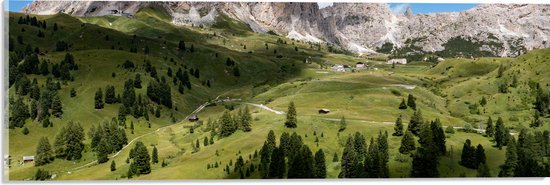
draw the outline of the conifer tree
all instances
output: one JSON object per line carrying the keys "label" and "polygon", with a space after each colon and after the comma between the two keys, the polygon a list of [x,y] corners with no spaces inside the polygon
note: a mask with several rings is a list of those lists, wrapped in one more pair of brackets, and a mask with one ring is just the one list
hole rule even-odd
{"label": "conifer tree", "polygon": [[488,136],[486,137],[493,137],[495,133],[493,132],[495,132],[495,128],[494,128],[492,119],[493,118],[489,117],[487,123],[485,134]]}
{"label": "conifer tree", "polygon": [[416,110],[416,104],[415,102],[416,98],[411,94],[408,95],[407,103],[408,107],[410,107],[414,110]]}
{"label": "conifer tree", "polygon": [[53,115],[58,118],[63,114],[63,108],[60,99],[58,95],[54,95],[52,101],[52,108],[51,106],[52,111],[52,115]]}
{"label": "conifer tree", "polygon": [[442,127],[439,118],[435,118],[437,119],[431,123],[430,126],[432,133],[434,142],[438,151],[440,155],[445,155],[446,153],[446,138]]}
{"label": "conifer tree", "polygon": [[325,157],[324,153],[322,149],[319,149],[315,154],[315,159],[314,157],[315,164],[314,168],[315,170],[314,177],[317,178],[322,178],[322,179],[326,178],[326,164]]}
{"label": "conifer tree", "polygon": [[412,116],[409,124],[407,130],[411,131],[413,134],[418,136],[420,132],[420,130],[424,121],[423,119],[421,110],[416,110],[413,114]]}
{"label": "conifer tree", "polygon": [[152,156],[152,162],[153,164],[157,164],[158,162],[158,151],[156,147],[156,146],[153,147]]}
{"label": "conifer tree", "polygon": [[340,121],[339,130],[337,131],[341,132],[345,130],[347,125],[346,121],[344,116],[343,115]]}
{"label": "conifer tree", "polygon": [[496,146],[500,149],[502,149],[502,146],[506,146],[506,139],[509,132],[506,132],[507,129],[505,128],[504,123],[501,117],[499,117],[496,123],[495,134],[495,138]]}
{"label": "conifer tree", "polygon": [[104,107],[103,102],[103,93],[100,87],[97,92],[96,90],[95,99],[95,109],[102,109]]}
{"label": "conifer tree", "polygon": [[296,128],[297,126],[297,114],[295,106],[293,101],[291,101],[288,108],[288,113],[287,111],[285,126],[288,128]]}
{"label": "conifer tree", "polygon": [[269,177],[272,178],[283,178],[286,171],[286,165],[284,153],[282,149],[280,148],[275,147],[272,151],[271,157],[270,158],[271,160],[269,168]]}
{"label": "conifer tree", "polygon": [[244,112],[242,112],[242,115],[240,117],[241,126],[240,127],[244,132],[248,132],[252,130],[251,127],[251,125],[252,117],[250,112],[248,106],[245,106]]}
{"label": "conifer tree", "polygon": [[504,164],[500,166],[500,171],[498,176],[501,177],[513,177],[515,173],[516,168],[518,165],[518,158],[516,144],[515,139],[512,138],[514,137],[510,137],[508,143],[506,150],[506,159]]}
{"label": "conifer tree", "polygon": [[407,109],[407,103],[406,105],[405,101],[403,97],[402,101],[399,106],[399,109]]}
{"label": "conifer tree", "polygon": [[112,160],[110,167],[111,172],[112,171],[116,171],[116,165],[115,160]]}
{"label": "conifer tree", "polygon": [[107,144],[108,146],[108,144],[105,138],[102,138],[99,143],[96,150],[97,154],[97,161],[99,164],[107,162],[109,160],[108,157],[109,150]]}
{"label": "conifer tree", "polygon": [[399,152],[403,154],[407,154],[411,151],[415,150],[416,149],[415,142],[413,134],[409,131],[407,130],[401,141],[401,145],[399,149]]}
{"label": "conifer tree", "polygon": [[401,114],[397,119],[395,123],[393,136],[402,136],[403,134],[403,126],[401,116]]}
{"label": "conifer tree", "polygon": [[47,164],[53,161],[54,160],[52,147],[51,146],[47,137],[42,137],[39,142],[36,149],[36,153],[35,166],[39,166]]}
{"label": "conifer tree", "polygon": [[341,164],[341,172],[339,176],[339,177],[344,178],[355,178],[359,177],[360,174],[362,169],[361,168],[361,162],[358,160],[356,150],[355,152],[354,143],[352,137],[348,137],[348,139],[342,155]]}
{"label": "conifer tree", "polygon": [[490,169],[489,168],[487,164],[485,163],[480,163],[477,171],[477,177],[491,177]]}

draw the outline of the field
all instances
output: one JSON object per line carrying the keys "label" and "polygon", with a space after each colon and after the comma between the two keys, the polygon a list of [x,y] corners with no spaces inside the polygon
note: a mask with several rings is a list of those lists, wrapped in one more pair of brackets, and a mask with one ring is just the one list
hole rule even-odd
{"label": "field", "polygon": [[[126,161],[131,150],[137,141],[143,142],[150,152],[155,145],[161,161],[165,161],[168,165],[152,164],[151,174],[136,176],[131,179],[206,179],[239,178],[237,173],[226,174],[223,169],[226,164],[235,162],[240,155],[246,160],[245,164],[259,164],[259,158],[249,157],[260,149],[269,131],[274,130],[277,140],[283,132],[296,132],[314,152],[322,148],[326,158],[327,178],[337,178],[341,170],[341,162],[331,162],[334,154],[341,158],[347,137],[357,132],[364,134],[368,141],[382,132],[389,132],[389,165],[390,177],[401,178],[410,177],[412,157],[398,152],[402,136],[392,136],[395,119],[401,115],[406,128],[414,112],[411,108],[398,110],[399,103],[412,94],[426,121],[440,119],[444,127],[470,127],[484,129],[489,115],[494,119],[501,117],[514,135],[522,129],[537,130],[550,130],[550,124],[537,128],[528,127],[532,120],[534,96],[528,82],[539,82],[546,90],[550,81],[550,49],[534,50],[515,58],[499,58],[449,59],[439,63],[416,62],[393,66],[363,57],[328,52],[324,44],[320,50],[310,44],[268,34],[253,33],[246,25],[221,15],[217,24],[209,28],[173,26],[165,12],[156,8],[143,9],[133,18],[111,16],[75,18],[67,15],[37,16],[38,20],[45,20],[48,24],[44,38],[36,38],[39,27],[16,23],[21,14],[9,13],[10,40],[15,41],[21,35],[24,44],[14,43],[13,50],[23,50],[28,44],[48,53],[39,56],[40,62],[59,63],[68,52],[72,54],[79,69],[71,72],[75,81],[63,81],[59,93],[64,112],[61,118],[52,118],[53,127],[45,128],[36,120],[27,119],[24,127],[31,132],[23,135],[23,128],[4,129],[9,138],[10,167],[4,171],[10,180],[31,180],[38,168],[47,170],[56,175],[52,180],[105,180],[126,179],[130,165]],[[94,109],[94,95],[99,88],[105,89],[107,85],[115,85],[117,94],[122,93],[125,81],[141,74],[143,87],[134,91],[147,100],[147,85],[156,80],[143,69],[148,60],[171,87],[173,109],[151,102],[152,107],[161,109],[160,117],[151,116],[149,120],[127,116],[126,124],[135,124],[135,130],[125,129],[129,144],[118,153],[110,154],[109,163],[95,164],[96,154],[90,147],[91,138],[86,134],[83,158],[72,161],[60,159],[36,168],[32,162],[21,162],[22,157],[36,154],[37,143],[41,137],[47,137],[51,143],[61,128],[71,120],[79,122],[87,133],[90,128],[117,117],[120,104],[106,104],[103,109]],[[492,139],[480,133],[457,132],[446,136],[447,154],[440,159],[438,168],[441,177],[475,177],[478,171],[464,167],[459,164],[463,144],[466,139],[484,146],[491,175],[496,178],[500,165],[504,164],[506,147],[500,150],[494,146]],[[251,109],[253,119],[251,132],[238,131],[226,138],[214,137],[214,143],[204,147],[202,140],[211,137],[206,127],[207,120],[217,120],[225,110],[234,113],[247,106]],[[200,77],[190,77],[192,89],[186,88],[182,95],[168,73],[179,68],[200,70]],[[278,114],[256,105],[264,105],[274,110],[286,112],[290,102],[295,102],[298,115],[298,127],[293,129],[284,127],[285,114]],[[353,65],[357,62],[366,62],[371,67],[361,70],[337,72],[330,69],[331,64]],[[225,98],[241,100],[215,104],[198,111],[199,123],[186,120],[201,105],[212,100]],[[509,82],[514,78],[519,82],[506,93],[499,93],[498,84],[505,80]],[[37,80],[40,87],[45,86],[47,75],[26,74],[27,78]],[[71,43],[69,51],[56,51],[56,42],[62,40]],[[347,121],[347,128],[339,133],[339,121],[344,116]],[[126,60],[132,61],[137,67],[131,70],[121,67]],[[10,98],[20,97],[12,85],[8,91]],[[200,140],[200,151],[192,152],[192,146],[196,140]],[[184,40],[188,50],[180,51],[177,43]],[[486,106],[478,105],[483,96],[488,100]],[[318,109],[331,109],[329,114],[319,114]],[[248,178],[262,178],[256,170]],[[116,171],[110,171],[111,160],[116,162]],[[78,96],[70,97],[70,91],[74,87]],[[52,31],[53,23],[59,24],[59,30]],[[235,61],[236,65],[227,65],[228,58]],[[217,162],[220,168],[206,168]],[[23,98],[26,104],[31,104],[28,96]],[[499,74],[500,66],[505,66],[506,70]],[[189,126],[197,126],[191,134]],[[549,122],[549,118],[542,117],[543,122]],[[238,68],[239,75],[235,75],[234,68]],[[137,52],[130,52],[131,48],[137,48]]]}

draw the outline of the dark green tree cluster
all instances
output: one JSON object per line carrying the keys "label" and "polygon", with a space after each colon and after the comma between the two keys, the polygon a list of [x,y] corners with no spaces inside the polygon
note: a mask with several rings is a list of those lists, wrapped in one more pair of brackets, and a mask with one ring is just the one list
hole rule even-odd
{"label": "dark green tree cluster", "polygon": [[[252,117],[250,112],[247,106],[243,109],[239,109],[239,110],[236,115],[231,115],[230,111],[225,111],[215,124],[219,125],[218,132],[220,137],[225,137],[229,136],[238,130],[243,130],[241,131],[247,132],[251,131],[251,127]],[[213,126],[211,122],[210,129],[216,128]]]}
{"label": "dark green tree cluster", "polygon": [[57,133],[54,144],[55,156],[59,158],[63,158],[67,160],[79,160],[82,156],[82,152],[84,149],[84,145],[83,141],[85,136],[83,129],[80,124],[69,120],[68,124],[61,128],[59,132]]}
{"label": "dark green tree cluster", "polygon": [[116,119],[112,119],[112,122],[105,122],[101,123],[98,127],[92,126],[89,131],[88,135],[91,140],[90,146],[97,154],[98,159],[98,163],[108,162],[107,155],[122,149],[122,147],[128,143],[127,137],[124,129],[119,127],[120,126],[116,123]]}
{"label": "dark green tree cluster", "polygon": [[131,163],[130,162],[130,167],[127,174],[128,178],[132,178],[134,174],[135,175],[148,174],[151,172],[151,158],[148,151],[146,146],[140,141],[138,141],[135,146],[131,150],[128,157]]}
{"label": "dark green tree cluster", "polygon": [[[188,72],[186,71],[188,70],[182,70],[182,68],[179,68],[174,77],[173,77],[175,84],[179,84],[179,86],[183,87],[181,88],[185,87],[190,90],[192,89],[192,88]],[[179,83],[178,82],[179,80]],[[183,90],[182,91],[183,93]]]}
{"label": "dark green tree cluster", "polygon": [[465,167],[473,169],[477,169],[480,165],[484,165],[486,161],[485,151],[482,145],[481,144],[477,145],[477,147],[472,146],[471,141],[467,139],[464,144],[462,151],[460,164]]}
{"label": "dark green tree cluster", "polygon": [[25,16],[20,16],[17,23],[20,24],[24,24],[34,26],[39,28],[46,29],[47,27],[46,21],[44,20],[41,21],[36,18],[38,17],[32,16],[27,15]]}
{"label": "dark green tree cluster", "polygon": [[348,137],[342,156],[341,163],[341,172],[338,177],[345,178],[389,178],[389,170],[388,163],[389,159],[388,142],[388,136],[387,132],[380,132],[376,139],[371,138],[369,146],[367,147],[366,141],[364,136],[357,131],[353,137]]}
{"label": "dark green tree cluster", "polygon": [[291,136],[285,132],[281,134],[279,146],[277,146],[276,139],[274,132],[271,130],[268,134],[267,140],[264,143],[260,151],[260,158],[261,174],[262,178],[326,178],[326,166],[325,157],[322,149],[318,150],[314,155],[308,146],[304,144],[301,137],[294,132]]}
{"label": "dark green tree cluster", "polygon": [[550,157],[549,149],[550,147],[550,131],[546,131],[542,132],[538,131],[530,132],[525,129],[522,129],[519,134],[517,141],[512,137],[510,136],[506,150],[506,159],[504,164],[500,166],[499,177],[547,177],[550,172],[550,163],[544,158]]}
{"label": "dark green tree cluster", "polygon": [[550,114],[550,92],[545,92],[542,88],[539,82],[531,89],[535,92],[535,96],[534,109],[539,113],[544,116],[548,114]]}
{"label": "dark green tree cluster", "polygon": [[13,128],[17,127],[21,128],[24,126],[25,122],[26,119],[30,118],[30,115],[28,106],[24,103],[22,98],[18,98],[14,101],[11,97],[10,100],[10,111],[9,124],[9,128]]}
{"label": "dark green tree cluster", "polygon": [[165,106],[169,108],[172,108],[173,103],[172,102],[171,89],[169,85],[164,81],[159,83],[159,82],[153,80],[151,81],[150,81],[147,87],[147,95],[152,101]]}
{"label": "dark green tree cluster", "polygon": [[413,157],[411,173],[411,177],[439,177],[438,167],[439,159],[441,155],[445,155],[446,148],[445,147],[445,137],[444,132],[441,126],[439,119],[437,119],[429,124],[422,124],[419,134],[419,139],[420,147],[417,148],[415,153],[411,156]]}
{"label": "dark green tree cluster", "polygon": [[51,174],[49,171],[45,170],[43,170],[39,168],[35,174],[33,178],[33,180],[38,181],[42,181],[50,179],[52,175]]}

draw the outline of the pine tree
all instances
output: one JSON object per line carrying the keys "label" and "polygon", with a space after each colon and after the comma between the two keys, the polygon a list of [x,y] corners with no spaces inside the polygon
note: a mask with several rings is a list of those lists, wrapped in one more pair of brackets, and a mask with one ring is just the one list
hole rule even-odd
{"label": "pine tree", "polygon": [[108,153],[110,153],[107,144],[108,146],[108,144],[105,138],[102,138],[99,143],[96,150],[97,154],[97,160],[98,164],[104,163],[108,161]]}
{"label": "pine tree", "polygon": [[361,167],[361,163],[358,159],[358,155],[354,147],[354,142],[352,138],[353,137],[348,137],[348,139],[342,155],[341,164],[341,172],[339,176],[339,177],[344,178],[356,178],[360,175],[362,170]]}
{"label": "pine tree", "polygon": [[314,178],[314,159],[311,151],[307,145],[302,145],[298,151],[295,155],[290,161],[289,165],[288,174],[287,173],[288,178]]}
{"label": "pine tree", "polygon": [[234,121],[233,120],[229,112],[225,110],[222,116],[219,121],[220,123],[220,132],[219,130],[220,137],[227,137],[231,135],[236,130]]}
{"label": "pine tree", "polygon": [[387,132],[381,133],[383,132],[379,132],[378,138],[377,138],[379,158],[379,178],[389,178],[389,168],[388,164],[389,160],[389,155],[388,136]]}
{"label": "pine tree", "polygon": [[54,160],[53,155],[53,151],[49,141],[47,137],[42,137],[39,142],[36,149],[36,153],[35,166],[39,166],[47,164],[53,161]]}
{"label": "pine tree", "polygon": [[498,176],[501,177],[513,177],[515,173],[516,168],[518,165],[518,158],[516,144],[515,139],[512,138],[514,137],[510,137],[509,140],[506,150],[506,159],[504,164],[500,166],[500,171]]}
{"label": "pine tree", "polygon": [[152,156],[152,162],[153,164],[157,164],[158,162],[158,151],[156,147],[156,146],[153,147]]}
{"label": "pine tree", "polygon": [[322,149],[320,149],[315,153],[315,157],[314,159],[315,163],[314,168],[315,169],[314,176],[316,178],[322,178],[322,179],[326,178],[326,166],[325,157],[324,153]]}
{"label": "pine tree", "polygon": [[485,97],[484,95],[480,101],[480,105],[484,107],[487,103],[487,101]]}
{"label": "pine tree", "polygon": [[475,153],[476,164],[482,164],[486,163],[486,158],[485,151],[482,145],[480,144],[478,144],[476,148]]}
{"label": "pine tree", "polygon": [[413,109],[414,110],[416,110],[416,104],[415,102],[416,98],[411,94],[409,94],[408,97],[407,101],[407,105]]}
{"label": "pine tree", "polygon": [[440,155],[445,155],[446,153],[446,138],[442,127],[439,118],[435,118],[437,119],[431,123],[430,126],[432,133],[434,142],[438,151]]}
{"label": "pine tree", "polygon": [[471,141],[468,139],[466,139],[462,149],[461,160],[459,163],[463,166],[473,169],[477,168],[478,166],[476,158],[476,149],[471,145]]}
{"label": "pine tree", "polygon": [[401,145],[399,149],[399,152],[403,154],[407,154],[411,151],[415,150],[416,149],[415,142],[413,134],[409,131],[407,130],[401,141]]}
{"label": "pine tree", "polygon": [[427,124],[423,124],[419,135],[419,139],[420,147],[416,151],[416,152],[413,156],[411,175],[411,177],[438,177],[439,175],[438,169],[439,157],[439,153],[436,145],[433,139],[433,134],[431,128]]}
{"label": "pine tree", "polygon": [[413,134],[418,136],[420,132],[420,128],[421,128],[424,121],[423,119],[421,110],[416,110],[413,114],[412,116],[409,124],[407,130],[411,131]]}
{"label": "pine tree", "polygon": [[[130,155],[129,158],[133,159],[132,165],[130,166],[135,166],[135,172],[137,172],[137,174],[147,174],[151,172],[150,161],[151,160],[149,154],[145,145],[140,141],[138,141],[132,150],[133,150],[134,155]],[[133,152],[129,153],[132,154],[132,153]]]}
{"label": "pine tree", "polygon": [[339,129],[339,133],[340,132],[344,131],[346,128],[347,124],[344,116],[343,115],[340,121]]}
{"label": "pine tree", "polygon": [[209,141],[207,135],[205,138],[204,136],[203,145],[204,146],[208,146],[209,145]]}
{"label": "pine tree", "polygon": [[115,160],[112,160],[110,167],[111,172],[112,171],[116,171],[116,167]]}
{"label": "pine tree", "polygon": [[403,97],[402,101],[399,106],[399,109],[407,109],[407,103],[406,105],[405,101]]}
{"label": "pine tree", "polygon": [[502,149],[502,146],[506,146],[506,142],[505,140],[507,136],[510,133],[506,132],[506,127],[505,129],[504,123],[501,117],[499,117],[496,123],[495,134],[495,138],[496,146],[500,149]]}
{"label": "pine tree", "polygon": [[488,137],[493,137],[495,135],[494,131],[495,133],[495,128],[494,128],[492,119],[490,116],[487,122],[487,125],[485,133],[487,136]]}
{"label": "pine tree", "polygon": [[491,177],[490,169],[489,168],[487,164],[485,163],[480,163],[478,167],[477,173],[477,177]]}
{"label": "pine tree", "polygon": [[288,133],[287,132],[283,132],[280,137],[279,146],[280,148],[283,152],[285,156],[288,156],[289,152],[291,149],[290,137]]}
{"label": "pine tree", "polygon": [[250,112],[248,106],[245,106],[244,112],[242,112],[242,115],[240,117],[241,126],[240,127],[244,132],[248,132],[251,131],[251,125],[252,117]]}
{"label": "pine tree", "polygon": [[397,119],[395,123],[393,136],[402,136],[403,134],[403,126],[401,116],[401,114]]}
{"label": "pine tree", "polygon": [[104,107],[103,102],[103,93],[100,87],[97,92],[96,90],[95,99],[95,109],[102,109]]}
{"label": "pine tree", "polygon": [[60,99],[58,95],[54,95],[52,101],[52,115],[59,118],[63,114],[62,105]]}
{"label": "pine tree", "polygon": [[280,148],[275,147],[272,151],[271,158],[270,156],[271,161],[269,167],[269,177],[272,178],[283,178],[286,171],[286,165],[284,153],[282,149]]}
{"label": "pine tree", "polygon": [[285,126],[288,128],[296,128],[297,126],[297,114],[295,106],[293,101],[291,101],[288,108],[288,113],[287,111]]}

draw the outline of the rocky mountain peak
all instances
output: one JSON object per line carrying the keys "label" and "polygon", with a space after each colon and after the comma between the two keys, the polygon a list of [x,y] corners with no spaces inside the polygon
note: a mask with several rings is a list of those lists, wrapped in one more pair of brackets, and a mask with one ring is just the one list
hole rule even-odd
{"label": "rocky mountain peak", "polygon": [[550,26],[550,5],[500,4],[482,4],[463,12],[419,14],[414,15],[409,6],[403,14],[396,14],[391,11],[387,4],[379,3],[374,4],[366,3],[335,3],[331,6],[319,10],[317,3],[295,2],[169,2],[96,1],[35,1],[30,5],[24,8],[22,12],[34,14],[53,14],[61,12],[76,16],[127,15],[131,16],[137,12],[140,8],[154,4],[165,7],[172,16],[172,23],[181,25],[194,24],[199,24],[207,26],[213,24],[220,13],[241,21],[249,25],[253,31],[263,33],[271,31],[279,35],[299,40],[311,42],[325,42],[338,45],[345,49],[361,54],[366,53],[374,53],[376,48],[386,43],[391,43],[397,47],[404,47],[419,48],[420,52],[430,52],[444,50],[446,43],[453,39],[459,38],[482,44],[480,50],[488,51],[498,56],[515,56],[523,50],[550,47]]}

